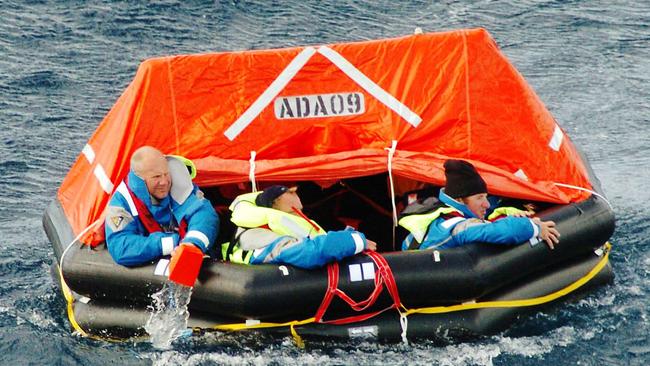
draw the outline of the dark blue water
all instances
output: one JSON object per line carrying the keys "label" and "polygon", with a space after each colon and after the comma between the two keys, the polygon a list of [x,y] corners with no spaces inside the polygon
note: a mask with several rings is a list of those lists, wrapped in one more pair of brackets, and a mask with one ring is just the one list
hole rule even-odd
{"label": "dark blue water", "polygon": [[[650,3],[646,1],[413,1],[397,4],[393,1],[233,1],[229,2],[161,1],[146,6],[144,2],[24,1],[0,0],[0,277],[0,364],[94,365],[187,364],[319,364],[560,365],[644,365],[650,363],[650,255],[646,249],[650,230],[650,168]],[[185,53],[256,49],[391,37],[411,33],[416,26],[431,31],[481,26],[488,30],[575,142],[588,155],[618,216],[612,260],[616,275],[615,283],[575,303],[532,317],[509,332],[473,342],[440,346],[425,342],[410,345],[338,344],[311,344],[305,351],[295,348],[290,339],[260,339],[214,335],[180,341],[170,350],[156,350],[147,343],[104,343],[72,336],[62,302],[47,271],[53,254],[41,227],[41,214],[94,129],[133,76],[140,61],[148,57]]]}

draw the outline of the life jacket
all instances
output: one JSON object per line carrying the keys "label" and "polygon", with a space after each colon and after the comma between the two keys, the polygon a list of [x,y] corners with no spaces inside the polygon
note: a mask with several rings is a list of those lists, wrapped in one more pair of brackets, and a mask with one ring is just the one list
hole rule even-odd
{"label": "life jacket", "polygon": [[[197,169],[192,161],[184,157],[176,155],[167,155],[166,157],[168,162],[172,181],[172,187],[169,194],[176,198],[180,202],[185,201],[193,189],[192,180],[196,175]],[[133,202],[129,206],[132,216],[137,216],[142,213],[140,218],[143,225],[149,234],[158,231],[162,231],[161,227],[153,218],[145,203],[140,200],[130,189],[123,180],[117,187],[115,192],[119,192],[127,202]],[[95,247],[104,242],[105,242],[105,226],[106,210],[104,210],[100,217],[101,222],[79,239],[83,244]],[[184,237],[187,226],[186,220],[182,220],[178,227],[181,239]]]}
{"label": "life jacket", "polygon": [[524,212],[526,211],[513,207],[499,207],[495,209],[494,210],[489,216],[488,214],[487,220],[492,222],[502,218],[504,217],[511,216],[517,213]]}
{"label": "life jacket", "polygon": [[457,209],[444,205],[440,205],[431,212],[426,214],[416,214],[405,216],[398,221],[398,224],[408,230],[413,235],[415,247],[408,249],[417,249],[427,235],[431,223],[441,216],[445,216],[447,215],[456,218],[460,221],[464,219],[462,213]]}
{"label": "life jacket", "polygon": [[289,214],[275,209],[257,206],[255,202],[256,197],[262,192],[253,192],[238,196],[231,204],[229,208],[232,212],[231,221],[236,225],[244,230],[236,230],[231,241],[221,245],[223,259],[232,262],[248,264],[252,256],[252,251],[248,251],[241,249],[239,242],[239,238],[247,229],[256,228],[266,228],[280,235],[298,238],[313,238],[317,236],[326,234],[326,231],[315,222],[306,217],[299,211],[297,211],[298,215]]}
{"label": "life jacket", "polygon": [[[408,230],[413,236],[415,240],[411,244],[408,249],[418,249],[428,232],[431,223],[438,218],[445,215],[452,216],[448,219],[454,220],[455,216],[460,222],[464,218],[461,211],[443,204],[442,203],[438,203],[436,208],[431,212],[427,214],[415,214],[406,216],[399,220],[398,224]],[[524,211],[513,207],[498,207],[488,216],[487,220],[492,222],[507,216]]]}
{"label": "life jacket", "polygon": [[[157,221],[156,221],[144,202],[137,197],[123,180],[117,188],[117,192],[122,195],[129,204],[129,208],[130,212],[133,217],[139,216],[140,221],[143,225],[148,234],[165,231]],[[187,222],[183,218],[177,227],[180,238],[184,238],[187,230]]]}

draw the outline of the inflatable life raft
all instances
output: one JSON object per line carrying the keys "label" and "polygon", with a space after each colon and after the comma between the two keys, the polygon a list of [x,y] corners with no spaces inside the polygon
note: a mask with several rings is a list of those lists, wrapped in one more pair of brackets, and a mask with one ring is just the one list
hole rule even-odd
{"label": "inflatable life raft", "polygon": [[[218,209],[221,219],[220,242],[229,240],[228,211],[221,210],[237,195],[274,182],[297,184],[306,207],[331,220],[315,219],[327,230],[351,221],[379,245],[378,253],[364,253],[313,271],[282,265],[244,266],[206,257],[191,296],[189,326],[195,329],[224,331],[261,329],[298,335],[348,338],[371,337],[382,341],[489,334],[508,328],[514,319],[527,312],[612,281],[608,240],[614,232],[614,215],[588,163],[484,29],[411,35],[395,39],[271,50],[164,57],[144,61],[132,81],[85,146],[44,214],[43,225],[55,251],[53,270],[67,303],[67,314],[75,331],[88,336],[125,337],[142,334],[152,296],[168,282],[165,272],[168,257],[141,267],[126,268],[113,262],[97,230],[109,198],[128,171],[130,155],[141,145],[153,145],[165,153],[191,158],[198,172],[194,181]],[[398,251],[400,235],[394,231],[395,217],[414,192],[444,186],[443,162],[452,157],[470,161],[484,178],[492,195],[537,205],[540,218],[555,221],[562,236],[554,251],[542,244],[507,247],[478,243],[448,250]]]}

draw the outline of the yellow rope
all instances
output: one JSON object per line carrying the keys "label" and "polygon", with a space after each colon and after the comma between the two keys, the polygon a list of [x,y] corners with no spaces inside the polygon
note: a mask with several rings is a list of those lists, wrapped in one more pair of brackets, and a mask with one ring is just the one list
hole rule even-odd
{"label": "yellow rope", "polygon": [[81,327],[77,322],[74,315],[74,309],[73,304],[75,300],[73,295],[71,291],[67,285],[64,279],[62,271],[60,266],[58,266],[58,270],[59,274],[62,291],[66,300],[67,304],[67,312],[68,318],[73,328],[81,335],[85,337],[89,336]]}
{"label": "yellow rope", "polygon": [[74,305],[75,300],[71,290],[69,288],[63,277],[62,271],[59,265],[58,270],[60,279],[61,287],[65,299],[68,305],[66,305],[68,318],[74,330],[78,332],[81,336],[96,340],[106,341],[111,342],[122,342],[126,340],[108,337],[101,337],[87,333],[83,329],[76,320],[74,312]]}
{"label": "yellow rope", "polygon": [[544,296],[528,299],[515,300],[493,301],[474,303],[461,304],[450,306],[442,306],[413,309],[407,310],[407,315],[418,313],[421,314],[431,314],[444,313],[483,308],[500,308],[525,307],[539,305],[553,301],[570,293],[576,290],[585,284],[598,274],[608,262],[609,252],[612,245],[608,242],[605,246],[605,252],[602,259],[597,263],[595,267],[584,276],[573,283],[553,293]]}
{"label": "yellow rope", "polygon": [[[547,295],[529,299],[497,301],[489,301],[485,302],[461,304],[449,306],[442,306],[413,309],[407,309],[401,303],[400,305],[404,312],[398,310],[399,313],[405,316],[413,314],[436,314],[484,308],[500,308],[525,307],[539,305],[550,302],[566,295],[576,290],[588,282],[598,274],[604,267],[608,261],[611,245],[608,241],[605,245],[603,257],[587,274],[573,283],[553,293]],[[211,329],[222,331],[237,331],[253,329],[290,327],[290,331],[298,348],[304,348],[304,342],[296,330],[295,327],[315,322],[315,317],[302,320],[296,320],[282,323],[264,322],[253,324],[239,323],[215,325]],[[63,277],[62,271],[59,266],[59,273],[62,291],[67,302],[67,313],[71,324],[76,331],[83,336],[101,340],[115,341],[115,339],[99,337],[87,334],[77,322],[74,316],[74,309],[73,304],[75,300]]]}
{"label": "yellow rope", "polygon": [[298,326],[307,324],[315,322],[315,318],[313,317],[307,319],[298,321],[296,320],[288,322],[282,323],[262,322],[254,324],[248,325],[245,323],[223,324],[214,326],[211,328],[215,330],[230,331],[236,331],[250,329],[271,328],[275,327]]}
{"label": "yellow rope", "polygon": [[[402,314],[406,316],[413,314],[436,314],[484,308],[498,308],[525,307],[539,305],[550,302],[566,295],[576,290],[594,278],[604,267],[608,261],[611,245],[608,241],[605,245],[603,256],[593,269],[584,276],[573,283],[555,292],[544,296],[529,299],[496,301],[489,301],[485,302],[461,304],[449,306],[442,306],[412,309],[407,309],[401,303],[400,305],[404,312],[397,310]],[[212,328],[215,330],[230,331],[237,331],[251,329],[282,327],[289,326],[297,346],[303,349],[304,345],[303,339],[296,332],[295,327],[298,326],[316,322],[314,317],[299,321],[293,321],[282,323],[263,322],[251,325],[243,323],[227,324],[217,325]]]}

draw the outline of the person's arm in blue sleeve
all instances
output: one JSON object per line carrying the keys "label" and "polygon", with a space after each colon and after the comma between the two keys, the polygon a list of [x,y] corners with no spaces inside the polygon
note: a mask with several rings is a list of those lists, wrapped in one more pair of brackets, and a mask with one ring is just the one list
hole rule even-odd
{"label": "person's arm in blue sleeve", "polygon": [[[455,227],[452,233],[452,239],[447,247],[457,246],[473,242],[481,242],[497,244],[515,245],[529,240],[539,235],[539,228],[531,219],[523,217],[506,217],[491,223],[482,223],[473,225],[469,225],[463,230],[458,231]],[[461,223],[457,225],[463,225],[463,221]]]}
{"label": "person's arm in blue sleeve", "polygon": [[[300,240],[286,236],[282,236],[278,238],[265,248],[263,252],[255,256],[254,263],[283,263],[306,269],[319,268],[330,262],[334,262],[361,252],[366,248],[367,242],[364,234],[354,231],[331,231],[324,235],[321,235],[314,238],[307,238]],[[278,253],[274,255],[274,252],[278,246],[285,246]]]}
{"label": "person's arm in blue sleeve", "polygon": [[116,263],[126,266],[133,266],[147,263],[156,259],[164,255],[170,254],[173,249],[178,243],[178,234],[157,232],[147,235],[138,220],[130,215],[126,208],[126,202],[122,202],[119,198],[115,197],[110,202],[106,219],[105,231],[108,250]]}
{"label": "person's arm in blue sleeve", "polygon": [[188,224],[185,237],[180,240],[185,243],[191,243],[198,246],[205,254],[214,243],[218,234],[219,218],[209,200],[205,199],[200,195],[196,194],[196,187],[193,193],[183,205],[185,208],[183,213],[183,217]]}

